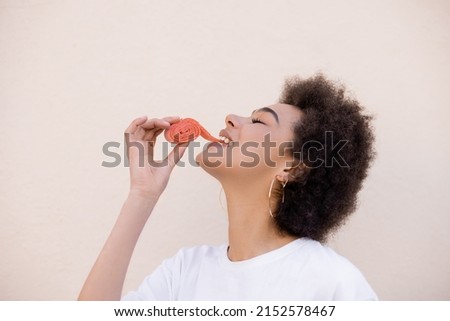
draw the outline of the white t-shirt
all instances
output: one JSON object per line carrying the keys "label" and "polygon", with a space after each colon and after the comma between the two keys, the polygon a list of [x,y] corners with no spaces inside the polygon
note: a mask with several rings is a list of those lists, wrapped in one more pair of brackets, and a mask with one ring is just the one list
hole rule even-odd
{"label": "white t-shirt", "polygon": [[164,261],[154,272],[145,278],[137,291],[133,291],[124,296],[122,300],[275,300],[324,300],[377,300],[377,296],[359,270],[345,258],[337,254],[330,248],[316,241],[302,237],[280,248],[261,255],[248,260],[233,262],[228,259],[226,245],[220,246],[200,246],[182,249],[173,257]]}

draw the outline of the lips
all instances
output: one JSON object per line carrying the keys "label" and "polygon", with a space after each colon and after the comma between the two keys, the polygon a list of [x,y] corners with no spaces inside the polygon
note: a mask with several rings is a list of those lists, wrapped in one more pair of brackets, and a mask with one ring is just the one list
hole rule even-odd
{"label": "lips", "polygon": [[219,138],[221,142],[222,143],[226,145],[227,145],[232,142],[233,142],[233,140],[226,130],[221,130],[219,134]]}

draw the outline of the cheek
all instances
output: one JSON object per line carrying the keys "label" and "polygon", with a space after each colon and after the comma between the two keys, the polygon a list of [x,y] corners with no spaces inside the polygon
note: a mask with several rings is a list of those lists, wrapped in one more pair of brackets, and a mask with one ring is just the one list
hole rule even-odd
{"label": "cheek", "polygon": [[248,125],[248,126],[241,129],[240,134],[237,140],[242,144],[246,142],[255,142],[260,143],[264,141],[265,137],[265,136],[270,135],[270,130],[266,127],[263,125],[253,124],[255,125]]}
{"label": "cheek", "polygon": [[284,160],[285,156],[289,155],[288,151],[292,145],[292,142],[285,139],[283,133],[273,133],[269,130],[261,126],[263,128],[254,128],[246,131],[242,130],[239,141],[239,147],[233,149],[233,159],[238,159],[243,162],[245,166],[256,166],[254,167],[264,166],[275,167],[279,165],[279,162]]}

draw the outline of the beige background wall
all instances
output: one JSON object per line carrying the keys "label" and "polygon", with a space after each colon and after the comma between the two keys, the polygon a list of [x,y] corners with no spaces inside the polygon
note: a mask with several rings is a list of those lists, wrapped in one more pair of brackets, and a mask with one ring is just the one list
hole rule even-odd
{"label": "beige background wall", "polygon": [[[174,115],[195,117],[216,135],[224,125],[224,116],[229,113],[248,115],[253,109],[276,102],[285,76],[296,74],[309,76],[320,69],[332,78],[346,83],[350,91],[376,116],[378,158],[362,193],[360,207],[345,227],[335,235],[330,245],[351,260],[361,269],[383,300],[450,300],[450,245],[449,158],[450,74],[449,1],[243,1],[205,0],[183,1],[120,1],[92,0],[88,1],[0,0],[0,300],[71,300],[75,298],[119,211],[128,189],[128,168],[104,168],[100,163],[112,160],[102,154],[102,145],[109,141],[122,142],[123,131],[133,118],[144,114],[154,117]],[[226,241],[226,218],[219,202],[220,185],[198,167],[176,168],[168,187],[143,234],[131,264],[125,290],[133,288],[164,258],[172,255],[179,247],[205,243],[218,244]]]}

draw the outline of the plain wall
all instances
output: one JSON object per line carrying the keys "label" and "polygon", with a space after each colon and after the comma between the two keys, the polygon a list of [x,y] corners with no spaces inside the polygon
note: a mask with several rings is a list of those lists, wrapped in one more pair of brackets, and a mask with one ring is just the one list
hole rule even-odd
{"label": "plain wall", "polygon": [[[449,156],[450,49],[449,24],[450,3],[446,1],[264,1],[212,0],[176,1],[88,1],[0,0],[0,300],[70,300],[75,299],[120,210],[129,188],[128,169],[122,165],[109,169],[101,164],[112,159],[103,154],[103,145],[111,141],[120,142],[123,157],[123,131],[134,118],[143,115],[158,117],[173,115],[196,118],[215,135],[224,127],[224,117],[230,113],[249,115],[253,109],[276,103],[285,78],[292,75],[307,77],[318,71],[346,84],[348,89],[375,117],[378,156],[360,195],[360,206],[345,226],[332,238],[329,245],[348,258],[362,271],[382,300],[450,300],[450,245]],[[145,228],[132,259],[124,291],[132,289],[165,258],[184,246],[225,243],[227,238],[226,214],[219,202],[220,185],[200,168],[188,164],[175,169],[166,191]]]}

